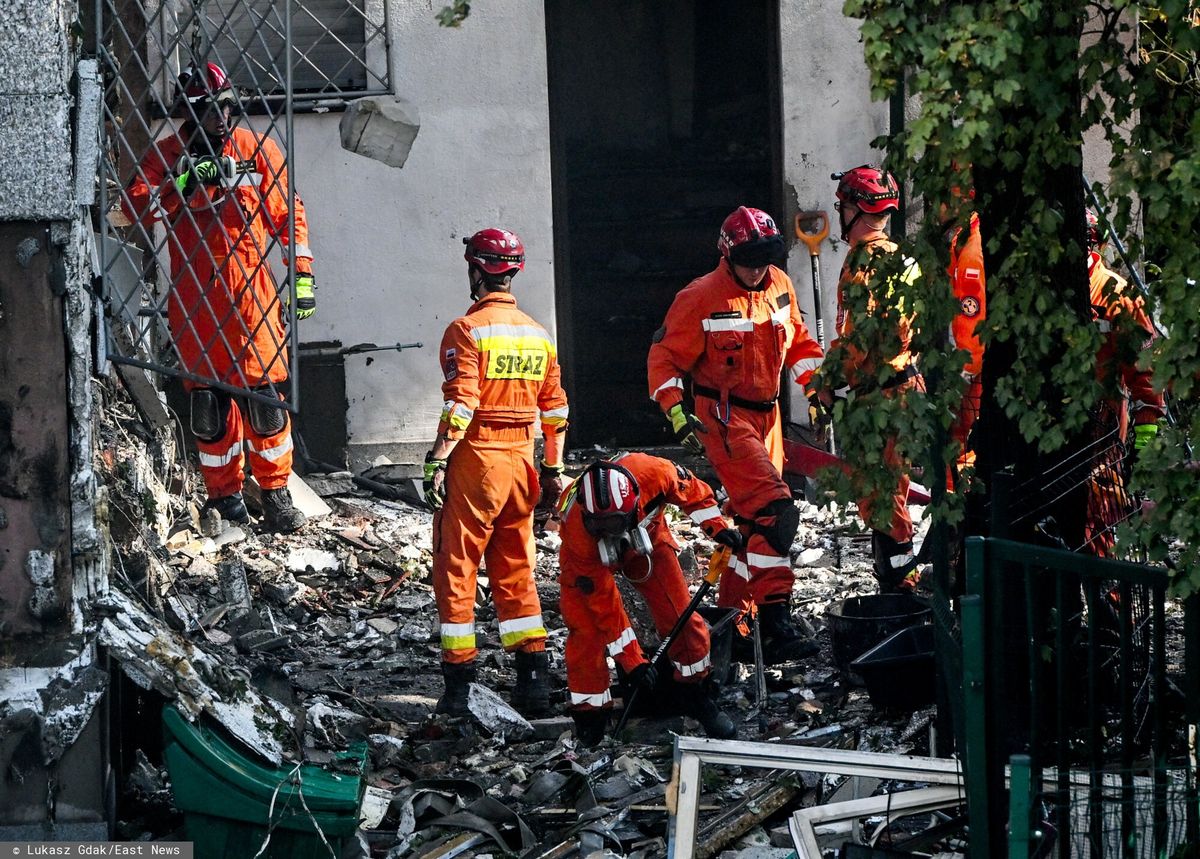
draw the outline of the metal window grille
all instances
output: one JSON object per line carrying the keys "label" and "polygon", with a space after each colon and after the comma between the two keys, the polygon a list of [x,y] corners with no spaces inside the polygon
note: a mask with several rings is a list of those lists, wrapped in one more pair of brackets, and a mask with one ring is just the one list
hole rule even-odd
{"label": "metal window grille", "polygon": [[[235,79],[251,82],[269,102],[276,102],[289,91],[298,107],[316,101],[325,102],[349,94],[360,95],[390,92],[384,0],[291,0],[290,47],[285,19],[285,3],[278,0],[208,0],[199,7],[215,52],[235,59],[228,70]],[[292,82],[290,88],[280,73],[291,59]]]}
{"label": "metal window grille", "polygon": [[[369,73],[373,61],[386,67],[382,5],[376,0],[96,0],[96,51],[104,80],[101,178],[100,271],[106,310],[106,348],[111,359],[261,402],[295,409],[296,305],[294,287],[298,259],[303,271],[308,257],[306,217],[291,176],[294,104],[299,100],[387,86],[386,79]],[[224,100],[232,106],[227,136],[201,133]],[[227,88],[206,74],[210,62],[225,72]],[[200,179],[200,163],[218,168]]]}

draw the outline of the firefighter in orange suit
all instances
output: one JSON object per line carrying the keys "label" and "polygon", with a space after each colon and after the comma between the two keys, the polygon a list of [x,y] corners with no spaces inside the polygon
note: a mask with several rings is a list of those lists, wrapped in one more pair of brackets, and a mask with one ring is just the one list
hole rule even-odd
{"label": "firefighter in orange suit", "polygon": [[[707,456],[729,496],[732,510],[747,540],[720,586],[718,604],[733,607],[757,604],[767,655],[772,663],[798,659],[816,652],[816,644],[801,634],[792,621],[790,600],[794,577],[789,550],[799,525],[799,514],[781,474],[783,463],[782,432],[778,406],[780,374],[786,368],[797,383],[804,385],[821,362],[822,351],[803,323],[789,276],[771,264],[783,255],[784,241],[772,217],[760,210],[741,206],[724,220],[717,243],[722,258],[715,270],[695,280],[677,294],[660,329],[655,333],[648,357],[649,394],[663,410],[680,442],[691,452]],[[684,378],[690,376],[695,414],[683,410]]]}
{"label": "firefighter in orange suit", "polygon": [[[838,281],[837,340],[830,346],[843,354],[843,372],[850,388],[862,396],[880,390],[884,396],[894,397],[924,386],[909,346],[911,339],[910,320],[902,315],[897,321],[900,350],[894,356],[871,354],[841,341],[856,327],[846,300],[851,291],[868,290],[868,314],[879,306],[871,289],[905,289],[921,275],[915,262],[908,263],[898,283],[876,284],[874,258],[879,254],[895,254],[899,247],[888,239],[886,231],[892,212],[899,210],[899,189],[893,177],[874,165],[865,165],[832,175],[838,183],[836,192],[842,237],[850,246]],[[873,530],[875,573],[883,593],[905,586],[916,587],[917,566],[913,550],[913,524],[906,505],[910,480],[906,472],[900,479],[894,493],[886,501],[873,497],[858,499],[858,510],[868,527],[877,504],[888,503],[892,509],[888,531]],[[888,440],[883,454],[886,462],[896,464],[895,439]],[[829,392],[822,392],[822,398],[828,400]]]}
{"label": "firefighter in orange suit", "polygon": [[[305,211],[300,199],[291,194],[282,153],[271,139],[230,124],[238,100],[222,69],[209,62],[203,70],[189,68],[180,76],[177,112],[184,118],[179,133],[153,143],[121,199],[122,212],[148,230],[156,220],[167,226],[171,264],[168,321],[191,402],[191,426],[196,440],[209,503],[227,520],[241,523],[249,519],[243,500],[243,441],[248,442],[250,468],[263,492],[262,502],[268,527],[294,532],[306,519],[294,506],[287,485],[292,466],[292,441],[287,410],[254,399],[235,397],[206,383],[216,382],[269,395],[288,380],[285,325],[279,291],[265,258],[274,238],[295,256],[298,319],[308,318],[315,310],[314,282]],[[288,248],[288,197],[294,199],[295,246]]]}
{"label": "firefighter in orange suit", "polygon": [[[1089,271],[1090,301],[1093,319],[1104,337],[1097,356],[1096,373],[1102,384],[1116,382],[1119,397],[1103,404],[1097,432],[1114,433],[1128,447],[1129,426],[1132,422],[1132,445],[1135,455],[1155,438],[1165,411],[1163,394],[1154,388],[1151,370],[1138,367],[1137,353],[1149,347],[1157,334],[1139,296],[1129,290],[1127,281],[1106,267],[1103,252],[1106,243],[1096,213],[1088,209]],[[1089,488],[1085,533],[1088,551],[1099,556],[1109,556],[1114,543],[1113,531],[1130,505],[1126,496],[1125,473],[1119,461],[1097,462],[1092,472]]]}
{"label": "firefighter in orange suit", "polygon": [[959,467],[972,464],[975,456],[968,448],[969,434],[979,413],[982,392],[981,377],[984,349],[976,330],[986,317],[986,281],[978,213],[971,213],[967,235],[964,242],[961,228],[954,229],[950,237],[950,259],[948,271],[954,296],[960,306],[951,325],[951,347],[968,352],[968,359],[962,371],[967,384],[960,409],[951,428],[951,436],[959,448]]}
{"label": "firefighter in orange suit", "polygon": [[[524,714],[534,716],[549,712],[549,694],[546,634],[533,575],[535,556],[532,515],[536,505],[553,506],[562,490],[563,450],[568,413],[555,344],[544,328],[519,309],[510,291],[512,278],[524,268],[524,248],[517,235],[502,229],[486,229],[465,240],[472,307],[449,325],[440,344],[444,402],[437,437],[425,461],[425,498],[435,510],[433,542],[433,582],[439,615],[445,690],[436,711],[458,716],[467,712],[468,686],[475,678],[476,640],[474,616],[477,572],[482,559],[486,564],[504,649],[515,654],[517,678],[511,703]],[[539,471],[534,464],[534,426],[540,421],[544,437],[544,457]]]}
{"label": "firefighter in orange suit", "polygon": [[[594,745],[604,735],[612,703],[607,657],[612,657],[633,686],[639,685],[653,693],[658,680],[655,667],[647,661],[633,631],[614,578],[616,571],[624,575],[644,597],[660,636],[667,636],[691,599],[677,556],[679,549],[664,518],[665,504],[677,504],[713,539],[736,550],[741,547],[741,535],[721,516],[711,489],[687,469],[666,460],[640,453],[629,453],[592,464],[573,485],[561,532],[560,569],[560,608],[568,630],[566,657],[568,688],[578,736],[585,745]],[[693,614],[667,652],[677,684],[672,687],[682,712],[699,720],[708,736],[728,739],[737,733],[733,721],[716,706],[705,682],[711,670],[708,626],[699,614]]]}

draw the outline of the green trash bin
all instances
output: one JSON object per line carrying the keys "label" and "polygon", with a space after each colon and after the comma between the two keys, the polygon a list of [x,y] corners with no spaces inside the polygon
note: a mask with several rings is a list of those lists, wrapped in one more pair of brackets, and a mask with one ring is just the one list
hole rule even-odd
{"label": "green trash bin", "polygon": [[176,807],[184,814],[187,839],[193,842],[196,859],[252,859],[271,830],[270,844],[262,856],[272,859],[329,859],[317,827],[338,856],[346,839],[357,830],[367,754],[366,744],[358,743],[342,756],[352,774],[334,773],[306,763],[294,774],[293,768],[264,765],[233,745],[214,727],[190,724],[173,706],[163,710],[165,754]]}

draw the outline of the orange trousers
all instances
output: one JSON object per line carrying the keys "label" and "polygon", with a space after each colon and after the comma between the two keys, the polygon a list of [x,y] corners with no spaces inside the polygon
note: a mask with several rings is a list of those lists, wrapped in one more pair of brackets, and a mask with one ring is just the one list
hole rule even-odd
{"label": "orange trousers", "polygon": [[[906,470],[899,479],[895,490],[887,500],[872,495],[858,500],[857,504],[861,519],[868,528],[877,504],[889,504],[891,509],[888,529],[884,532],[899,544],[911,544],[914,528],[907,507],[907,501],[911,480]],[[883,392],[888,396],[897,396],[912,390],[924,391],[924,380],[918,376]],[[900,462],[896,450],[896,438],[889,438],[884,449],[884,462],[893,467]]]}
{"label": "orange trousers", "polygon": [[[561,570],[560,609],[568,630],[565,652],[568,685],[572,707],[585,709],[611,707],[610,680],[607,658],[611,656],[627,673],[646,661],[628,618],[612,569],[596,563]],[[659,636],[665,638],[691,599],[673,544],[654,535],[654,547],[649,559],[627,551],[622,570],[646,601]],[[703,681],[711,671],[709,630],[702,616],[694,613],[666,653],[672,662],[676,679],[685,683]]]}
{"label": "orange trousers", "polygon": [[[950,429],[950,437],[956,444],[958,451],[956,466],[959,471],[974,464],[975,455],[968,445],[971,429],[978,418],[981,406],[982,389],[981,382],[977,379],[970,382],[965,390],[959,411]],[[955,491],[955,482],[953,474],[947,474],[947,491]]]}
{"label": "orange trousers", "polygon": [[[708,431],[699,435],[705,447],[707,457],[728,494],[732,511],[739,520],[765,526],[773,525],[775,516],[763,513],[768,504],[782,499],[791,502],[791,490],[781,476],[784,458],[782,432],[778,409],[762,412],[735,406],[730,406],[727,423],[717,419],[717,403],[708,397],[696,396],[696,413]],[[742,525],[747,544],[737,554],[720,583],[717,602],[720,606],[741,608],[748,604],[788,600],[794,580],[789,554],[776,551],[754,527]]]}
{"label": "orange trousers", "polygon": [[242,490],[244,481],[243,442],[248,446],[251,472],[262,489],[277,489],[287,485],[293,462],[293,447],[290,417],[286,411],[281,412],[285,419],[283,428],[274,434],[264,435],[257,432],[239,406],[237,398],[229,398],[224,433],[218,440],[210,442],[196,440],[201,472],[209,499],[226,497]]}
{"label": "orange trousers", "polygon": [[477,655],[474,617],[477,576],[481,561],[485,562],[499,627],[500,642],[506,651],[544,651],[546,634],[533,575],[535,560],[532,513],[541,489],[533,465],[533,431],[531,426],[471,426],[466,437],[454,448],[447,465],[445,506],[434,516],[432,580],[438,608],[443,661],[454,663],[471,662]]}

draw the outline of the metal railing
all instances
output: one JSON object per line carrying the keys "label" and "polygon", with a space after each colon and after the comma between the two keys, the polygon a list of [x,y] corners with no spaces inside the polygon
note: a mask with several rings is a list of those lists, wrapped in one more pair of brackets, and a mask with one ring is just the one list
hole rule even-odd
{"label": "metal railing", "polygon": [[[1081,844],[1090,856],[1159,856],[1199,835],[1194,737],[1197,707],[1195,658],[1184,658],[1183,645],[1198,618],[1196,598],[1179,605],[1167,600],[1167,570],[997,539],[970,538],[967,542],[967,593],[962,599],[964,733],[973,856],[1077,856]],[[1011,796],[1004,790],[1004,771],[1011,758],[1013,772]]]}
{"label": "metal railing", "polygon": [[[95,50],[104,84],[100,172],[99,273],[106,314],[106,349],[109,359],[262,402],[297,409],[295,288],[297,259],[308,255],[305,212],[293,186],[293,122],[296,105],[388,90],[386,31],[383,0],[95,0]],[[228,135],[204,133],[208,106],[224,99],[232,104]],[[220,166],[219,176],[200,182],[188,171],[209,158]],[[214,82],[207,71],[210,63],[220,68],[228,87]],[[207,99],[193,96],[207,86]]]}

